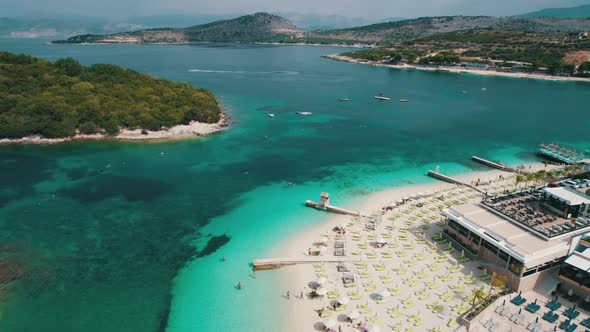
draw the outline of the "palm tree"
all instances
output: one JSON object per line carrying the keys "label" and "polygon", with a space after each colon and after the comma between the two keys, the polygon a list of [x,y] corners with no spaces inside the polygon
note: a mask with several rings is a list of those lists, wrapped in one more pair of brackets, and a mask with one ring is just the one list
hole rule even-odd
{"label": "palm tree", "polygon": [[506,286],[507,280],[507,276],[505,275],[498,275],[494,272],[492,275],[492,277],[490,285],[490,290],[488,296],[490,296],[493,289],[493,288],[500,289],[504,289]]}
{"label": "palm tree", "polygon": [[533,174],[533,178],[535,182],[536,185],[539,185],[539,183],[543,183],[543,180],[545,176],[545,171],[542,170],[542,171],[537,172]]}
{"label": "palm tree", "polygon": [[473,311],[478,300],[479,300],[483,299],[485,294],[484,291],[483,287],[478,288],[480,289],[474,289],[473,292],[472,296],[473,294],[472,306],[471,311]]}
{"label": "palm tree", "polygon": [[545,172],[545,184],[549,182],[552,182],[556,177],[556,173],[553,171],[549,171]]}
{"label": "palm tree", "polygon": [[515,183],[514,186],[515,190],[519,183],[525,182],[526,181],[526,177],[520,174],[517,174],[515,179]]}

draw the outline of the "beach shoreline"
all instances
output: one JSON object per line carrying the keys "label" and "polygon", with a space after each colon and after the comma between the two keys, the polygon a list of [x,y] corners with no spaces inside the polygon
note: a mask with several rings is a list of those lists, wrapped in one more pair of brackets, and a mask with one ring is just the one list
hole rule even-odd
{"label": "beach shoreline", "polygon": [[[291,299],[283,301],[280,305],[282,331],[294,332],[308,330],[315,324],[326,320],[319,317],[315,310],[320,309],[323,302],[306,299],[300,299],[301,292],[305,297],[306,290],[309,291],[309,287],[305,288],[309,282],[317,278],[312,264],[298,264],[300,265],[287,266],[268,273],[278,273],[279,282],[277,291],[284,295],[289,290]],[[292,258],[305,257],[307,248],[311,247],[313,243],[318,241],[320,234],[330,233],[333,228],[349,221],[352,217],[327,213],[319,222],[297,232],[278,244],[269,251],[268,255],[274,257],[287,257]],[[432,182],[421,184],[413,184],[377,191],[342,207],[354,211],[368,213],[380,211],[382,207],[387,206],[396,201],[420,192],[431,192],[456,188],[461,186],[436,180]],[[453,177],[465,183],[470,183],[480,180],[484,181],[496,179],[501,175],[506,178],[515,174],[499,170],[488,170],[472,172]],[[546,166],[542,162],[531,163],[531,171],[536,171],[544,169],[552,169],[556,166]]]}
{"label": "beach shoreline", "polygon": [[370,65],[380,67],[385,67],[397,69],[412,69],[433,72],[446,72],[458,74],[470,74],[482,76],[491,76],[530,79],[554,81],[579,82],[585,82],[590,83],[590,78],[574,77],[566,77],[536,74],[501,72],[489,70],[482,70],[443,66],[432,67],[426,66],[407,64],[393,65],[395,64],[386,64],[365,60],[363,61],[338,54],[323,55],[322,57],[332,60],[358,64]]}
{"label": "beach shoreline", "polygon": [[117,135],[93,134],[76,134],[75,136],[60,138],[45,138],[37,135],[24,137],[15,139],[4,138],[0,139],[0,145],[32,144],[47,145],[51,145],[60,144],[77,141],[97,141],[101,140],[112,141],[135,142],[141,143],[171,141],[210,136],[220,133],[229,128],[230,118],[225,112],[222,112],[219,121],[211,124],[192,121],[186,125],[178,125],[163,130],[155,131],[144,130],[140,128],[131,129],[125,128],[121,129]]}

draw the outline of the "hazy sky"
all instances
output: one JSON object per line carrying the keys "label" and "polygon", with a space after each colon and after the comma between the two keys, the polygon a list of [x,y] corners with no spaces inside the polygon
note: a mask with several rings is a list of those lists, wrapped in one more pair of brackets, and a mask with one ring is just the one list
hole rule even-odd
{"label": "hazy sky", "polygon": [[590,0],[289,0],[130,0],[0,0],[0,16],[53,14],[54,15],[81,15],[120,18],[130,16],[168,14],[217,14],[252,13],[257,11],[314,13],[319,14],[333,14],[354,17],[376,18],[393,17],[411,17],[441,15],[488,15],[497,16],[518,14],[548,7],[568,7],[588,3]]}

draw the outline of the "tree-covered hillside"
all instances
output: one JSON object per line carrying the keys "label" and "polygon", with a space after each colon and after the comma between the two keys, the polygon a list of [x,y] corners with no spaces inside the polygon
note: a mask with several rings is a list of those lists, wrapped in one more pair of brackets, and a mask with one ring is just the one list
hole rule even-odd
{"label": "tree-covered hillside", "polygon": [[62,59],[52,63],[35,57],[4,52],[0,52],[0,138],[18,138],[30,135],[39,135],[50,138],[73,136],[77,131],[88,134],[100,132],[115,134],[122,128],[134,128],[138,127],[155,130],[180,124],[186,124],[193,120],[210,123],[217,122],[220,117],[220,106],[211,92],[204,89],[196,89],[188,84],[178,83],[156,78],[114,65],[98,64],[88,67],[83,66],[71,58]]}

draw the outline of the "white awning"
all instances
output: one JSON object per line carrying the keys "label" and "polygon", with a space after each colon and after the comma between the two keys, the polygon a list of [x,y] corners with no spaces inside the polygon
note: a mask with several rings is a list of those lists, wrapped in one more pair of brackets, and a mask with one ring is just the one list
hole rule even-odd
{"label": "white awning", "polygon": [[590,204],[590,199],[582,193],[575,190],[569,190],[564,187],[555,187],[553,188],[544,188],[544,192],[565,202],[571,206],[575,206],[583,204]]}
{"label": "white awning", "polygon": [[573,266],[585,271],[589,271],[590,269],[590,261],[587,257],[580,255],[574,254],[565,260],[565,264],[566,263]]}

